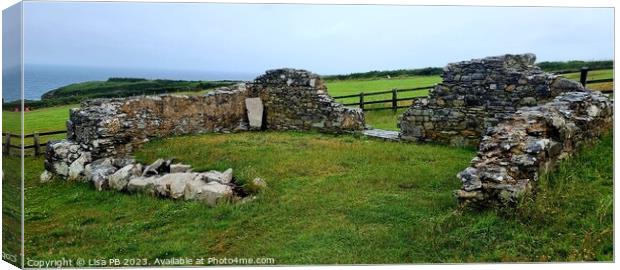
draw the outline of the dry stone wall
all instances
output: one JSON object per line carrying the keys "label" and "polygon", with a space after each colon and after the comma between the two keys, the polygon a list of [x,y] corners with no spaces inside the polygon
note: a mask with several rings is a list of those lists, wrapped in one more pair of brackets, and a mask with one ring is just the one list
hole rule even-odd
{"label": "dry stone wall", "polygon": [[348,132],[364,129],[363,112],[359,109],[347,108],[333,100],[327,93],[326,87],[317,75],[304,70],[280,69],[268,71],[251,83],[221,88],[202,96],[168,95],[135,97],[118,99],[96,99],[83,102],[80,108],[70,110],[70,119],[67,124],[68,135],[67,139],[78,144],[96,158],[112,156],[120,156],[130,153],[150,138],[187,134],[211,132],[228,132],[265,129],[276,130],[318,130],[326,132]]}
{"label": "dry stone wall", "polygon": [[534,65],[536,57],[532,54],[512,55],[504,55],[449,64],[444,69],[442,76],[443,81],[434,87],[428,98],[418,100],[402,115],[399,123],[401,130],[401,139],[416,141],[431,141],[456,145],[477,145],[486,130],[509,118],[520,106],[535,106],[549,101],[560,93],[572,91],[586,91],[579,83],[544,72]]}
{"label": "dry stone wall", "polygon": [[222,88],[202,96],[168,95],[135,97],[118,99],[98,99],[86,101],[79,108],[70,110],[70,119],[67,124],[68,134],[67,139],[79,144],[96,158],[114,156],[121,156],[131,152],[152,137],[163,137],[175,135],[210,132],[228,132],[247,129],[247,119],[244,103],[248,93],[245,85],[241,84],[231,88]]}
{"label": "dry stone wall", "polygon": [[343,132],[360,130],[364,129],[364,119],[363,110],[356,108],[349,108],[335,101],[329,96],[325,85],[318,75],[303,70],[289,69],[268,70],[264,75],[259,77],[248,87],[251,96],[260,97],[264,104],[266,112],[265,127],[271,130],[309,130],[314,129],[327,132]]}
{"label": "dry stone wall", "polygon": [[461,189],[455,192],[458,198],[462,203],[469,205],[484,206],[491,204],[507,204],[516,202],[519,197],[533,188],[540,174],[553,168],[557,161],[572,154],[584,145],[610,130],[613,124],[613,103],[607,96],[598,92],[588,91],[584,92],[571,92],[562,94],[550,102],[540,106],[522,108],[491,130],[482,138],[477,156],[471,161],[471,166],[457,174],[463,184]]}
{"label": "dry stone wall", "polygon": [[[213,180],[211,176],[223,174],[218,172],[197,173],[184,171],[187,165],[155,164],[145,167],[128,157],[130,153],[153,137],[157,137],[212,132],[229,132],[266,129],[279,130],[317,130],[325,132],[350,132],[364,129],[364,118],[361,110],[346,108],[329,97],[325,86],[317,75],[304,70],[280,69],[269,71],[252,82],[221,88],[202,96],[168,95],[135,97],[118,99],[96,99],[83,102],[80,108],[72,109],[67,124],[67,140],[48,142],[46,153],[45,172],[40,176],[43,182],[58,176],[70,180],[82,180],[93,183],[96,189],[101,190],[109,188],[129,192],[140,191],[166,197],[204,200],[213,205],[220,197],[234,197],[244,192],[228,180],[224,182]],[[264,186],[264,181],[258,178],[256,186]],[[162,169],[152,170],[155,165]],[[156,175],[146,175],[154,171]]]}

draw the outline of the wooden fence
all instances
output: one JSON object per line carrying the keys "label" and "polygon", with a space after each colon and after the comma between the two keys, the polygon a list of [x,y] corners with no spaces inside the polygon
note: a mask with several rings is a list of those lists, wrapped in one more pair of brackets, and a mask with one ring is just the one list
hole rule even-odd
{"label": "wooden fence", "polygon": [[[24,145],[22,149],[34,149],[34,155],[37,156],[43,153],[42,150],[43,147],[46,147],[48,141],[42,142],[40,137],[44,136],[61,134],[65,134],[67,132],[64,130],[60,131],[56,131],[36,132],[32,134],[24,134],[24,141],[27,139],[32,138],[34,144],[30,145]],[[10,148],[21,150],[23,145],[15,145],[11,143],[11,138],[15,138],[20,142],[21,138],[20,134],[13,134],[8,132],[6,133],[1,133],[4,139],[3,144],[3,155],[7,155],[10,154]]]}
{"label": "wooden fence", "polygon": [[[398,97],[398,93],[427,90],[431,89],[436,85],[429,85],[429,86],[401,89],[395,89],[383,91],[363,92],[363,91],[358,94],[336,96],[332,97],[337,100],[340,99],[358,98],[357,102],[342,103],[346,106],[356,106],[365,111],[378,110],[384,110],[391,109],[395,111],[400,108],[406,108],[410,106],[399,106],[398,102],[418,99],[424,96],[400,98]],[[587,80],[588,72],[591,70],[584,66],[580,71],[580,82],[585,86],[592,83],[613,82],[613,78],[605,79]],[[390,93],[392,98],[381,100],[365,101],[365,98],[369,96],[380,95],[385,95]],[[365,106],[370,104],[388,104],[389,106],[368,108]],[[607,90],[602,90],[603,93],[612,93],[614,89],[609,89]],[[569,72],[560,71],[554,73],[559,74],[569,73]],[[570,71],[571,73],[576,71]]]}
{"label": "wooden fence", "polygon": [[[594,83],[613,82],[614,80],[613,78],[603,79],[591,80],[587,80],[588,72],[591,70],[587,67],[582,67],[580,71],[580,82],[584,87],[588,84]],[[614,89],[606,89],[601,91],[601,92],[606,93],[612,93]]]}
{"label": "wooden fence", "polygon": [[[406,108],[410,105],[404,106],[399,106],[398,103],[400,101],[406,101],[418,99],[425,96],[413,97],[404,97],[399,98],[397,94],[407,92],[421,91],[428,90],[434,87],[434,85],[429,86],[419,87],[414,88],[398,89],[395,88],[391,90],[382,91],[366,92],[361,92],[357,94],[338,96],[332,97],[337,100],[339,99],[356,98],[359,100],[357,102],[343,103],[343,105],[348,106],[357,106],[365,111],[376,110],[380,110],[391,109],[395,111],[399,108]],[[365,97],[379,95],[385,95],[388,94],[392,94],[390,99],[379,100],[365,101]],[[367,108],[366,105],[375,104],[381,104],[383,103],[387,103],[391,105],[387,107],[379,107]]]}

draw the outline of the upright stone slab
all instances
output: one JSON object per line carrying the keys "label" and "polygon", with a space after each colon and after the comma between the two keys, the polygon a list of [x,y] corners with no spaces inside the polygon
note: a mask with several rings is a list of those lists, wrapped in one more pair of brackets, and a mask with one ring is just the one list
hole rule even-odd
{"label": "upright stone slab", "polygon": [[263,125],[263,117],[264,107],[262,102],[260,98],[245,98],[245,102],[250,129],[255,130],[260,130]]}

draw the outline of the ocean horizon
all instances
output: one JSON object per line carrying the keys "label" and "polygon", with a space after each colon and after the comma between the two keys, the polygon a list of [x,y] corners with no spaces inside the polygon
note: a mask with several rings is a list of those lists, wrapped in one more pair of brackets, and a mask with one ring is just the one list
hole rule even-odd
{"label": "ocean horizon", "polygon": [[[149,68],[137,69],[139,68],[116,68],[94,67],[66,66],[38,65],[26,65],[24,68],[24,99],[33,100],[40,100],[42,95],[51,90],[71,84],[89,81],[104,81],[112,77],[126,77],[150,79],[193,80],[238,80],[245,81],[254,79],[259,73],[229,72],[199,71],[189,70],[172,70]],[[20,100],[18,72],[14,70],[5,70],[3,76],[3,91],[2,96],[5,102]]]}

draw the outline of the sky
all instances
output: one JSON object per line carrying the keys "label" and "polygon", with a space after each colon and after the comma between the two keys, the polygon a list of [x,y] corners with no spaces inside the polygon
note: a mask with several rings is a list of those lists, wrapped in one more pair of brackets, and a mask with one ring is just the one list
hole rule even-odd
{"label": "sky", "polygon": [[499,7],[340,5],[281,5],[182,3],[56,2],[24,2],[24,63],[31,64],[181,70],[258,73],[264,70],[283,67],[302,68],[321,74],[339,74],[364,71],[443,66],[452,62],[508,53],[535,53],[540,61],[569,60],[600,60],[613,58],[613,8]]}

